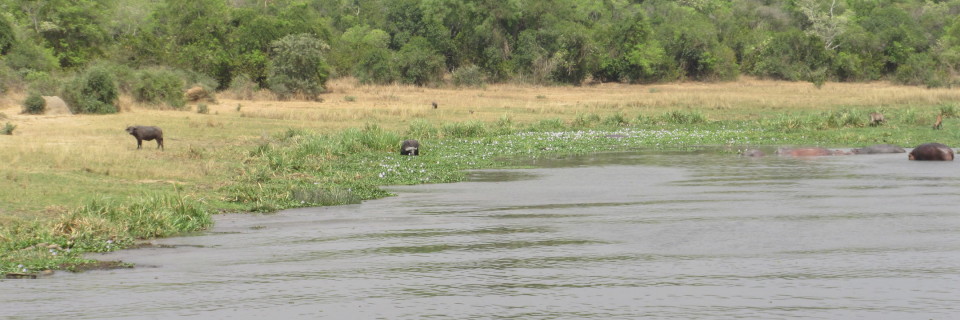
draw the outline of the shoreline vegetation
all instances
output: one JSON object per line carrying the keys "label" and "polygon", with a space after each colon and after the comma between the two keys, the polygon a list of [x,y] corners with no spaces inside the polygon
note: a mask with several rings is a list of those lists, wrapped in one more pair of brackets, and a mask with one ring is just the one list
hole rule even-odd
{"label": "shoreline vegetation", "polygon": [[[634,150],[684,150],[707,146],[721,147],[733,155],[745,148],[791,146],[857,147],[885,143],[909,147],[932,141],[960,147],[960,90],[898,86],[886,82],[813,84],[743,78],[734,82],[637,85],[609,83],[586,86],[487,85],[479,88],[433,88],[399,85],[363,85],[352,79],[330,80],[321,101],[279,101],[255,95],[237,99],[224,92],[213,102],[193,104],[178,111],[134,103],[130,97],[120,97],[120,113],[103,115],[36,115],[20,113],[24,94],[0,95],[0,122],[14,126],[10,135],[0,135],[0,231],[0,273],[36,275],[45,270],[76,270],[123,265],[86,260],[82,254],[128,248],[146,240],[204,230],[212,225],[212,215],[227,212],[273,212],[289,208],[346,204],[390,195],[379,186],[462,181],[465,170],[508,167],[510,159]],[[166,151],[156,150],[152,140],[137,151],[135,139],[123,130],[129,125],[154,125],[163,128]],[[422,143],[421,156],[400,156],[397,148],[404,139],[417,139]],[[872,126],[869,114],[881,112],[887,122]],[[938,115],[943,117],[942,131],[931,128]]]}

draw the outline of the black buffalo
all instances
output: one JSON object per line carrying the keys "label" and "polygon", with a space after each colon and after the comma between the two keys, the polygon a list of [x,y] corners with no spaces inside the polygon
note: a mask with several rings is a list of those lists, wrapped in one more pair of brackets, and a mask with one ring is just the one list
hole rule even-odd
{"label": "black buffalo", "polygon": [[159,149],[163,150],[163,135],[162,131],[159,127],[151,126],[130,126],[125,129],[130,135],[134,136],[137,140],[137,149],[142,149],[142,140],[156,140]]}
{"label": "black buffalo", "polygon": [[417,140],[406,140],[401,143],[400,154],[403,155],[411,155],[415,156],[419,155],[419,151],[420,145]]}

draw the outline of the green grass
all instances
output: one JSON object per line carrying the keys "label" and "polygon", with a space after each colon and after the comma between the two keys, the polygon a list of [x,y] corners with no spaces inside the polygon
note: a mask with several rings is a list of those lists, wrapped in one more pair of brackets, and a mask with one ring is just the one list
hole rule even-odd
{"label": "green grass", "polygon": [[[225,211],[271,212],[288,208],[345,204],[389,196],[380,186],[462,181],[464,170],[510,166],[510,159],[538,157],[555,154],[581,154],[609,151],[646,150],[683,150],[706,146],[750,147],[788,145],[817,145],[829,147],[856,147],[880,143],[888,143],[911,147],[921,143],[937,141],[953,146],[960,146],[960,131],[947,129],[958,125],[956,118],[946,117],[943,130],[932,130],[924,120],[930,120],[939,112],[955,114],[951,105],[937,108],[904,108],[884,112],[888,121],[879,127],[868,126],[868,109],[852,107],[832,110],[769,114],[745,120],[712,120],[696,109],[636,115],[620,112],[603,117],[587,112],[568,122],[549,118],[523,124],[514,122],[507,114],[492,122],[475,121],[435,123],[416,119],[403,131],[391,131],[372,124],[331,134],[323,134],[304,129],[287,129],[264,137],[257,145],[229,154],[236,163],[235,170],[223,175],[227,181],[213,187],[203,184],[190,187],[161,182],[147,184],[128,181],[126,186],[112,186],[67,193],[78,198],[67,202],[87,202],[76,208],[63,208],[38,219],[11,219],[0,226],[0,273],[35,272],[47,269],[69,269],[88,262],[82,253],[114,250],[133,244],[136,240],[170,236],[204,229],[210,226],[212,214]],[[81,171],[59,176],[37,173],[8,173],[6,178],[24,186],[51,179],[62,181],[61,186],[68,189],[71,184],[92,185],[88,180],[111,175],[106,172]],[[396,149],[402,139],[418,138],[422,145],[421,157],[400,156]],[[189,149],[181,156],[227,157]],[[611,133],[623,136],[617,139],[607,138]]]}

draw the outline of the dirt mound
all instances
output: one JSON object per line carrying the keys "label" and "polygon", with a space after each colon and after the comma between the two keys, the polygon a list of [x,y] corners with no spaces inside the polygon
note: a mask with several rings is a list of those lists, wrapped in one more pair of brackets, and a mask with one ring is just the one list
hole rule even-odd
{"label": "dirt mound", "polygon": [[67,105],[64,100],[59,97],[55,96],[45,96],[41,97],[45,100],[45,110],[44,114],[51,115],[68,114],[72,114],[72,113]]}

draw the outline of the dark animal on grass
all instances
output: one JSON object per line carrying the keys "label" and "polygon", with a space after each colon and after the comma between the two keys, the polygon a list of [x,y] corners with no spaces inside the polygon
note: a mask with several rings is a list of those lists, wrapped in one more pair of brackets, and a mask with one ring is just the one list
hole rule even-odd
{"label": "dark animal on grass", "polygon": [[922,144],[913,149],[909,154],[908,159],[910,160],[933,161],[954,161],[954,151],[946,145],[939,143],[925,143],[927,144]]}
{"label": "dark animal on grass", "polygon": [[851,149],[852,153],[857,154],[872,154],[895,153],[902,153],[907,152],[903,148],[895,145],[889,144],[878,144],[861,148]]}
{"label": "dark animal on grass", "polygon": [[437,109],[438,107],[438,103],[436,102],[432,102],[432,105],[433,109]]}
{"label": "dark animal on grass", "polygon": [[877,126],[881,124],[886,121],[885,120],[883,114],[876,112],[872,112],[874,113],[870,113],[870,122],[872,126]]}
{"label": "dark animal on grass", "polygon": [[400,155],[408,155],[419,156],[419,151],[420,145],[417,140],[406,140],[402,142],[400,150]]}
{"label": "dark animal on grass", "polygon": [[942,114],[938,114],[934,125],[933,126],[932,125],[933,129],[937,130],[941,129],[942,125]]}
{"label": "dark animal on grass", "polygon": [[125,129],[130,135],[134,136],[137,140],[137,149],[142,149],[142,141],[145,140],[149,141],[153,140],[157,140],[158,149],[163,149],[163,134],[161,129],[157,127],[153,126],[130,126]]}

